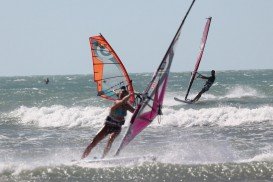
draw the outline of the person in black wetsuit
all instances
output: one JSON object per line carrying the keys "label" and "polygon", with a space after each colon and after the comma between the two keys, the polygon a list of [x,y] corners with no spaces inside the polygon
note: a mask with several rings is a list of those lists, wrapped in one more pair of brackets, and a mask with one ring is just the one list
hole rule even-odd
{"label": "person in black wetsuit", "polygon": [[204,76],[200,74],[199,75],[197,78],[207,79],[207,80],[204,86],[200,92],[198,94],[192,101],[191,99],[191,102],[195,102],[198,101],[202,94],[209,90],[213,83],[214,83],[215,79],[215,70],[212,70],[211,72],[211,76],[209,77]]}
{"label": "person in black wetsuit", "polygon": [[82,155],[81,159],[82,159],[88,156],[92,149],[102,140],[108,135],[110,135],[109,139],[105,148],[103,152],[102,159],[106,156],[109,151],[111,147],[113,142],[119,134],[121,132],[122,126],[125,122],[125,118],[127,114],[127,111],[134,112],[135,109],[127,102],[132,94],[129,94],[124,85],[123,87],[119,88],[121,89],[119,93],[119,99],[115,101],[113,106],[111,107],[109,115],[106,117],[104,125],[102,128],[96,135],[92,141],[87,147]]}
{"label": "person in black wetsuit", "polygon": [[49,78],[48,78],[44,80],[45,84],[48,84],[49,82]]}

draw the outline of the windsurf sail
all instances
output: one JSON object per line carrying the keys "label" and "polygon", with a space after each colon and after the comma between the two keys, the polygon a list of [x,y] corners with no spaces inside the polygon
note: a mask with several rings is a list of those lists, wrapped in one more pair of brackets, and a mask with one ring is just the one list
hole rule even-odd
{"label": "windsurf sail", "polygon": [[189,84],[185,98],[186,101],[192,85],[195,78],[201,61],[203,53],[205,48],[206,42],[208,36],[211,20],[212,18],[210,17],[208,18],[207,19],[207,23],[206,21],[205,27],[203,33],[202,40],[201,38],[200,52],[199,52],[195,66],[191,76]]}
{"label": "windsurf sail", "polygon": [[[118,56],[104,37],[100,33],[100,35],[90,37],[89,39],[90,43],[93,63],[94,80],[97,84],[97,92],[100,97],[111,100],[115,100],[118,99],[118,94],[119,90],[122,86],[126,87],[129,93],[135,93],[132,85],[132,81],[129,76],[123,64]],[[132,103],[134,102],[134,95],[132,95],[129,101]]]}
{"label": "windsurf sail", "polygon": [[123,148],[127,145],[144,129],[154,120],[157,115],[163,115],[161,110],[165,93],[169,75],[170,69],[174,55],[175,46],[179,38],[181,31],[183,25],[195,1],[193,0],[189,8],[178,29],[165,55],[158,68],[154,74],[150,82],[147,87],[142,94],[142,101],[138,105],[130,121],[129,127],[116,153],[117,156]]}

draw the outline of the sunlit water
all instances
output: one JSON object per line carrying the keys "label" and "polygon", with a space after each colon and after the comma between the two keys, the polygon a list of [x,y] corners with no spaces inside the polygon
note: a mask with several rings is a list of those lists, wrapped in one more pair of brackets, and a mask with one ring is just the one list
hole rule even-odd
{"label": "sunlit water", "polygon": [[[0,181],[160,181],[228,181],[273,180],[273,70],[252,70],[248,71],[220,71],[216,73],[216,81],[209,91],[202,96],[199,102],[189,105],[174,101],[173,97],[184,98],[191,73],[172,73],[169,79],[167,93],[164,102],[163,115],[160,119],[156,118],[152,124],[139,135],[122,151],[121,156],[132,156],[153,155],[157,157],[156,162],[146,161],[141,161],[133,163],[116,163],[109,165],[78,163],[70,162],[79,159],[84,149],[101,127],[109,111],[110,102],[96,96],[96,88],[91,75],[39,76],[17,77],[0,77]],[[140,92],[144,90],[153,73],[142,74],[131,74],[135,89]],[[133,114],[128,114],[126,123],[121,134],[117,139],[112,148],[109,157],[113,156],[128,126],[128,121]],[[197,79],[189,96],[192,99],[202,88],[204,81]],[[106,139],[91,152],[90,158],[101,156]],[[42,80],[49,76],[50,82],[46,85]]]}

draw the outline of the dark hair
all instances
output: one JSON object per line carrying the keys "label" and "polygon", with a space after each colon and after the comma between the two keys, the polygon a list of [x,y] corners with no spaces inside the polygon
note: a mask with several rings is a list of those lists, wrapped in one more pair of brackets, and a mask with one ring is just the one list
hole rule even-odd
{"label": "dark hair", "polygon": [[119,97],[122,95],[121,99],[128,95],[129,93],[127,90],[123,89],[121,89],[119,95]]}
{"label": "dark hair", "polygon": [[126,90],[126,87],[125,86],[121,86],[120,89],[122,90]]}

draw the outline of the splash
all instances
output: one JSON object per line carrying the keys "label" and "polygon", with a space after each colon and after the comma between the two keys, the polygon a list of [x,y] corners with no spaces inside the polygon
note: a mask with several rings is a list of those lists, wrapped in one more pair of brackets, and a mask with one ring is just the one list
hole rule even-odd
{"label": "splash", "polygon": [[242,160],[242,162],[252,162],[256,161],[259,162],[264,161],[268,161],[273,162],[273,153],[261,153],[263,154],[259,154],[257,155],[252,158],[246,160]]}
{"label": "splash", "polygon": [[226,98],[236,98],[253,97],[257,97],[262,98],[265,96],[263,95],[256,90],[250,87],[246,86],[237,86],[229,90],[225,96],[223,97],[221,97],[221,99]]}
{"label": "splash", "polygon": [[[169,108],[164,109],[164,115],[162,119],[161,125],[170,126],[186,127],[199,126],[234,126],[251,123],[270,122],[273,124],[273,115],[270,113],[273,113],[273,107],[268,106],[264,106],[254,109],[245,108],[229,107],[208,108],[200,109],[186,109],[182,108],[176,111],[176,110]],[[152,126],[159,125],[157,122],[154,122]]]}

